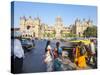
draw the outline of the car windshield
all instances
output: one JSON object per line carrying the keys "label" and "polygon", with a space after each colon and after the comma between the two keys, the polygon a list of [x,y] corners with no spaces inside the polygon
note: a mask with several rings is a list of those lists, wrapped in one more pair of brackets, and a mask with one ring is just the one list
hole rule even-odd
{"label": "car windshield", "polygon": [[32,41],[28,39],[22,39],[21,42],[24,43],[31,43]]}
{"label": "car windshield", "polygon": [[21,42],[25,42],[26,40],[27,39],[22,39]]}

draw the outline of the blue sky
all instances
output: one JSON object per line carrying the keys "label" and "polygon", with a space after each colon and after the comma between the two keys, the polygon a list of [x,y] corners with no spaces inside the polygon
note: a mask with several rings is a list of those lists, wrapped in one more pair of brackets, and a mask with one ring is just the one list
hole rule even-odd
{"label": "blue sky", "polygon": [[15,27],[19,27],[20,17],[21,16],[26,16],[27,19],[30,15],[33,19],[36,17],[40,17],[40,19],[41,19],[43,23],[45,23],[49,25],[53,25],[55,23],[55,19],[57,16],[61,16],[64,24],[68,26],[69,25],[74,23],[76,18],[80,18],[82,21],[84,17],[87,21],[90,17],[91,21],[92,19],[95,26],[97,23],[97,7],[95,6],[86,6],[80,5],[82,6],[78,5],[74,5],[62,4],[49,4],[41,3],[25,2],[15,2],[14,5],[14,25]]}

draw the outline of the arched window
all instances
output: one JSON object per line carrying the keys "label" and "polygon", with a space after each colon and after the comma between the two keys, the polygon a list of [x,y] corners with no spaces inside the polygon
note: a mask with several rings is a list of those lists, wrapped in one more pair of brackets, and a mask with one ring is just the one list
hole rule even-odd
{"label": "arched window", "polygon": [[29,24],[27,27],[28,31],[30,28]]}

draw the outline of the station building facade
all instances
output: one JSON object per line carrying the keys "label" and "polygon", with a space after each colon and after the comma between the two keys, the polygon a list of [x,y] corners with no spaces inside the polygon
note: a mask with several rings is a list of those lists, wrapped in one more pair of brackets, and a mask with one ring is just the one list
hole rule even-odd
{"label": "station building facade", "polygon": [[49,25],[41,22],[41,19],[38,17],[37,17],[33,19],[32,18],[30,15],[29,18],[27,18],[24,16],[22,17],[20,17],[20,32],[22,33],[22,37],[28,37],[32,38],[30,37],[35,38],[53,38],[60,39],[64,37],[65,36],[67,35],[65,34],[74,34],[78,36],[83,36],[83,33],[85,29],[86,31],[87,27],[93,26],[93,23],[90,19],[88,20],[83,19],[81,22],[81,20],[77,18],[73,24],[69,25],[65,25],[63,22],[62,18],[59,16],[56,17],[55,22],[53,25]]}

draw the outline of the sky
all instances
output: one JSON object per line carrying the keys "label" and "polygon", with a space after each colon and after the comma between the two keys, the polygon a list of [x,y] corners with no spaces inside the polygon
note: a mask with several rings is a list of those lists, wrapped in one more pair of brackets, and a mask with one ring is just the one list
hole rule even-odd
{"label": "sky", "polygon": [[97,25],[97,7],[95,6],[77,5],[61,4],[54,4],[44,3],[24,2],[20,2],[16,1],[18,2],[14,2],[14,7],[13,5],[14,9],[14,13],[13,11],[14,15],[14,27],[17,28],[19,27],[20,21],[20,17],[24,16],[28,19],[30,15],[33,19],[36,17],[40,17],[42,23],[45,23],[49,25],[49,26],[52,25],[52,27],[55,23],[55,20],[57,16],[60,16],[62,18],[63,22],[63,24],[66,26],[70,26],[68,25],[74,24],[74,23],[77,17],[78,18],[82,21],[85,17],[86,20],[90,19],[92,20],[94,25]]}

